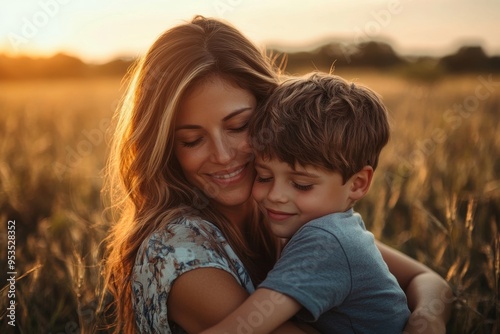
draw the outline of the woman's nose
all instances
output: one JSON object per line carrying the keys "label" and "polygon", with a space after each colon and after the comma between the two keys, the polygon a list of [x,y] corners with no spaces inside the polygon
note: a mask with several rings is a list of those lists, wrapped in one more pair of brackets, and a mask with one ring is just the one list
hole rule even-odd
{"label": "woman's nose", "polygon": [[236,154],[236,150],[233,146],[230,140],[225,136],[221,136],[214,139],[213,150],[211,155],[215,163],[221,164],[225,164],[229,162],[234,158]]}

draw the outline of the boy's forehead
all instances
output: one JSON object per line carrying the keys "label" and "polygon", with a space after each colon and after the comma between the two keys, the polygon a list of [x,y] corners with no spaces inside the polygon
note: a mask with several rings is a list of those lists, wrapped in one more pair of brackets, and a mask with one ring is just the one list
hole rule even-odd
{"label": "boy's forehead", "polygon": [[299,172],[310,173],[316,171],[323,171],[324,173],[324,168],[322,167],[309,164],[307,165],[303,165],[297,162],[293,165],[281,160],[276,157],[272,156],[265,156],[257,154],[256,157],[256,165],[260,167],[267,168],[279,165],[283,168],[285,167],[291,171],[295,172]]}
{"label": "boy's forehead", "polygon": [[272,166],[275,165],[282,165],[286,164],[290,169],[295,170],[295,166],[293,166],[287,162],[284,161],[280,159],[275,156],[272,156],[260,154],[256,154],[256,160],[255,158],[256,164],[257,166],[266,167]]}

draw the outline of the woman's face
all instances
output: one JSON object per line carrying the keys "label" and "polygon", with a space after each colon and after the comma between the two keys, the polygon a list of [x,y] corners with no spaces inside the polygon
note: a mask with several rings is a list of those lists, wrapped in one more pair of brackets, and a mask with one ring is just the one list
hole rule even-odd
{"label": "woman's face", "polygon": [[216,204],[227,207],[232,207],[246,203],[249,199],[255,174],[253,164],[253,155],[248,143],[248,136],[247,132],[248,122],[256,106],[256,99],[252,93],[240,88],[225,80],[215,76],[204,81],[190,90],[181,103],[175,124],[175,153],[185,176],[190,183],[200,189]]}

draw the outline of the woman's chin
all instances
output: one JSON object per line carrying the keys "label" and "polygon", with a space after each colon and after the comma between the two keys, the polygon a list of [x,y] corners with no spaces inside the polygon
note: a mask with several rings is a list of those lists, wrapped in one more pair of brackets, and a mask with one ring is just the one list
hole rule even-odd
{"label": "woman's chin", "polygon": [[213,198],[212,201],[215,205],[226,207],[235,207],[243,205],[247,203],[251,200],[250,198],[251,192],[251,188],[245,190],[239,189],[231,191],[224,191],[224,194],[220,194],[220,195]]}

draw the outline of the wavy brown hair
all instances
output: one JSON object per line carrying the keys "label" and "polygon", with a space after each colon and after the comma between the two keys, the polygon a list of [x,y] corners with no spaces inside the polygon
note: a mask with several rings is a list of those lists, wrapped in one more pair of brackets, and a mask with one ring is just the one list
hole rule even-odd
{"label": "wavy brown hair", "polygon": [[210,76],[217,75],[254,94],[259,105],[277,85],[277,72],[263,53],[236,29],[220,21],[197,16],[191,22],[179,25],[167,31],[156,40],[144,57],[137,62],[134,69],[130,72],[128,89],[114,117],[116,127],[107,166],[106,190],[112,211],[116,219],[106,243],[107,251],[105,263],[105,290],[113,295],[116,322],[115,331],[129,333],[135,330],[134,313],[131,300],[132,293],[130,278],[138,249],[143,241],[152,233],[181,216],[196,215],[217,225],[247,269],[252,279],[256,283],[262,280],[275,262],[277,246],[276,240],[262,222],[262,218],[255,207],[253,217],[249,217],[246,231],[240,231],[219,212],[209,205],[204,193],[188,183],[182,172],[173,150],[174,136],[173,123],[182,98],[190,88]]}

